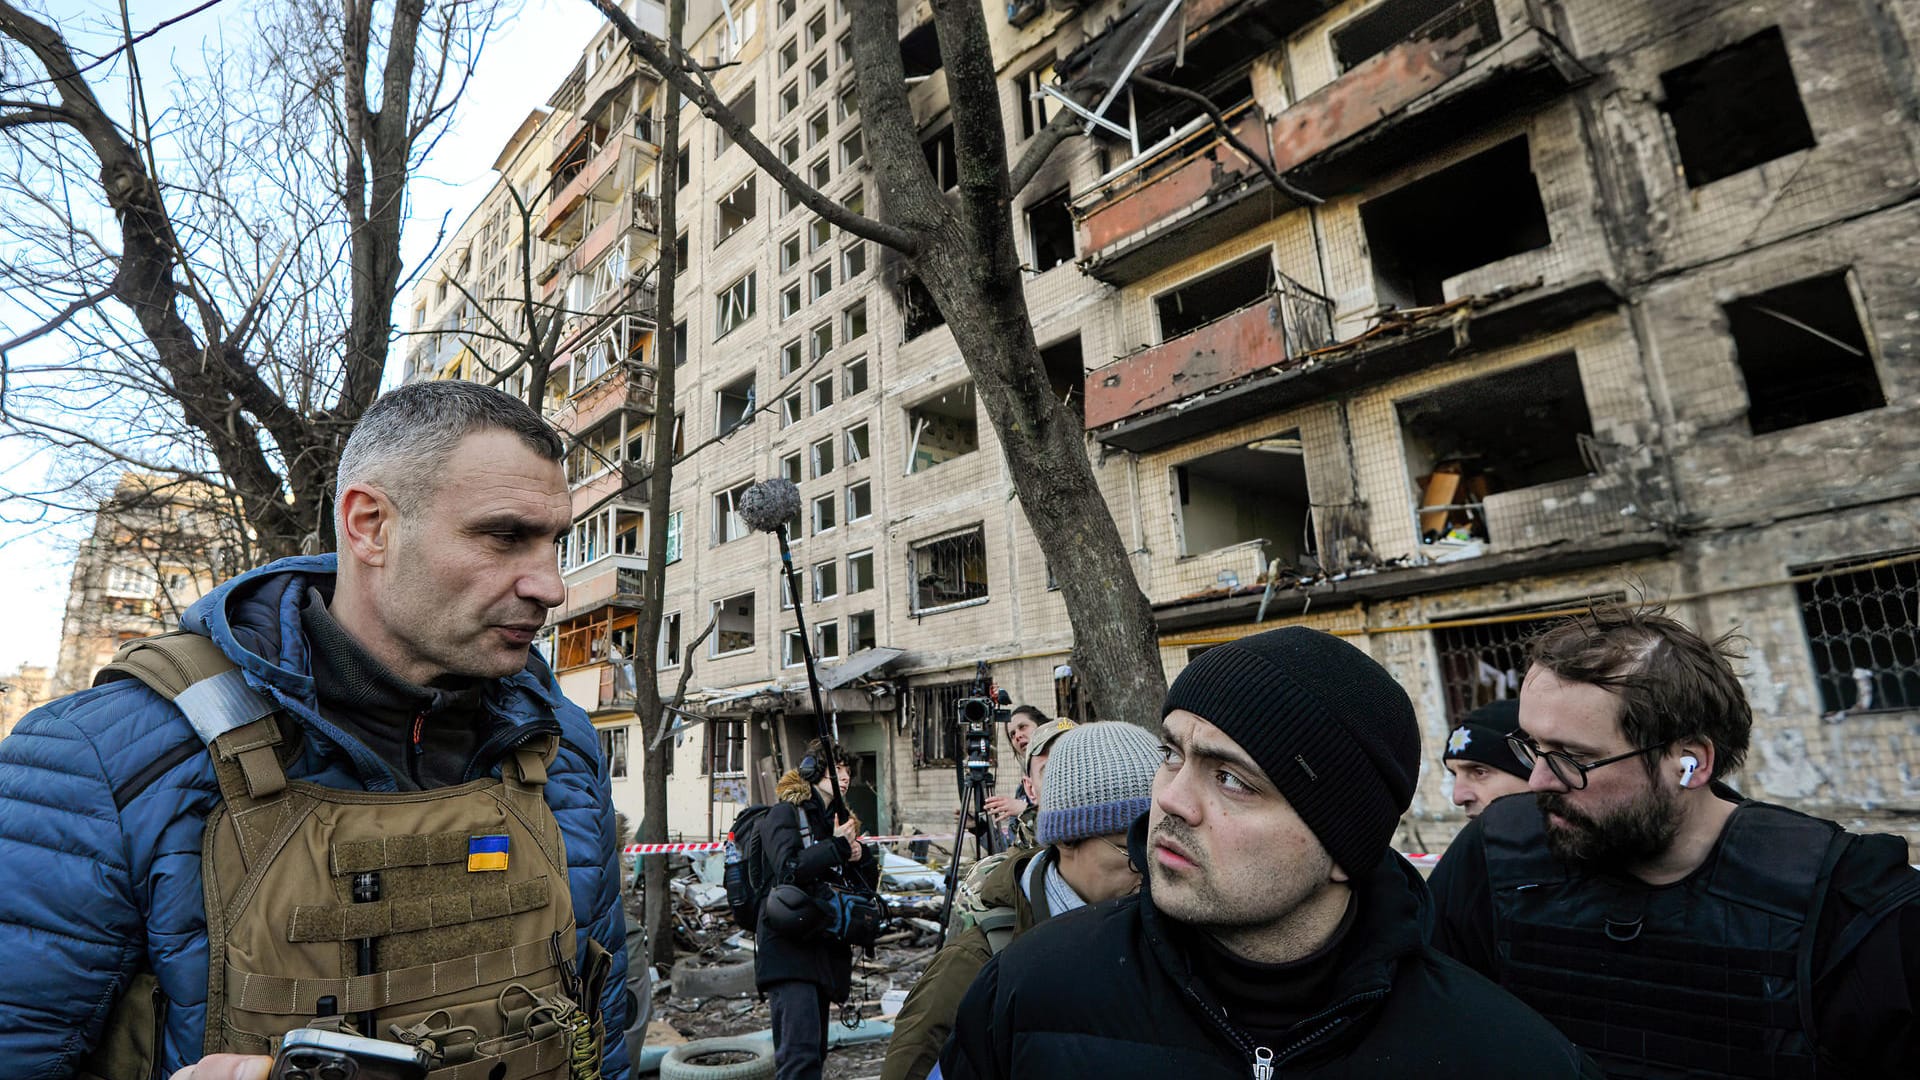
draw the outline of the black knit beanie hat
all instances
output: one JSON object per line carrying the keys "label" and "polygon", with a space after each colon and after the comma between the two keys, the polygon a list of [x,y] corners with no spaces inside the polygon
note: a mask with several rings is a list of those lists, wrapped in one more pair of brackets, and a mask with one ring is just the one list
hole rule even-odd
{"label": "black knit beanie hat", "polygon": [[1359,649],[1329,634],[1301,627],[1284,627],[1208,649],[1181,672],[1170,689],[1162,715],[1182,708],[1210,722],[1231,738],[1258,764],[1342,869],[1358,881],[1385,855],[1400,815],[1410,806],[1419,766],[1419,730],[1408,695],[1384,669]]}
{"label": "black knit beanie hat", "polygon": [[1471,712],[1451,731],[1442,760],[1466,760],[1488,765],[1523,779],[1530,778],[1531,769],[1521,763],[1508,744],[1506,736],[1518,729],[1518,699],[1505,699],[1492,702]]}

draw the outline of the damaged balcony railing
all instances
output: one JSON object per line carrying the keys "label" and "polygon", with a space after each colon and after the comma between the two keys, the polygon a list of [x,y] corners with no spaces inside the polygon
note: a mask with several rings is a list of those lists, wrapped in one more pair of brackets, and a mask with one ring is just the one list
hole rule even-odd
{"label": "damaged balcony railing", "polygon": [[1387,0],[1357,17],[1331,35],[1331,43],[1343,73],[1402,43],[1451,39],[1472,29],[1474,36],[1463,43],[1467,52],[1474,52],[1500,41],[1501,34],[1496,0],[1463,0],[1440,7],[1430,0]]}
{"label": "damaged balcony railing", "polygon": [[1304,355],[1333,342],[1333,302],[1283,274],[1274,274],[1268,289],[1250,302],[1156,345],[1140,350],[1087,374],[1086,426],[1095,429],[1195,397],[1265,370],[1295,367]]}

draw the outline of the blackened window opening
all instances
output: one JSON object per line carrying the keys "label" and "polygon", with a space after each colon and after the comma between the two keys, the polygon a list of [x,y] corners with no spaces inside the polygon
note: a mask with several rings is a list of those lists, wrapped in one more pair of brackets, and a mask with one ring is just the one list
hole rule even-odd
{"label": "blackened window opening", "polygon": [[1518,137],[1363,204],[1361,215],[1380,301],[1400,308],[1444,303],[1444,280],[1520,253],[1550,246],[1551,236],[1541,196],[1532,170],[1526,136]]}
{"label": "blackened window opening", "polygon": [[944,325],[945,318],[923,283],[916,277],[910,276],[902,279],[898,293],[898,299],[901,310],[905,340],[911,340],[932,329]]}
{"label": "blackened window opening", "polygon": [[1273,288],[1273,270],[1269,253],[1262,252],[1185,283],[1154,299],[1163,341],[1173,339],[1264,299]]}
{"label": "blackened window opening", "polygon": [[1590,470],[1580,448],[1581,436],[1592,436],[1592,424],[1574,355],[1565,354],[1516,368],[1463,381],[1398,404],[1409,474],[1420,493],[1420,527],[1425,540],[1461,527],[1474,537],[1489,540],[1479,505],[1487,494],[1526,488],[1587,475]]}
{"label": "blackened window opening", "polygon": [[1786,285],[1729,302],[1723,307],[1749,400],[1748,423],[1756,435],[1883,407],[1886,400],[1845,271]]}
{"label": "blackened window opening", "polygon": [[964,532],[913,546],[908,556],[913,580],[913,613],[920,614],[969,601],[987,598],[988,592],[984,528],[976,527]]}
{"label": "blackened window opening", "polygon": [[1698,187],[1816,144],[1780,31],[1776,26],[1661,75],[1665,108],[1670,120],[1688,186]]}
{"label": "blackened window opening", "polygon": [[1841,713],[1920,708],[1920,551],[1909,551],[1876,558],[1814,568],[1795,568],[1794,575],[1816,572],[1820,575],[1796,585],[1824,716]]}
{"label": "blackened window opening", "polygon": [[904,77],[910,80],[929,76],[941,70],[942,63],[936,24],[930,19],[913,29],[900,39]]}
{"label": "blackened window opening", "polygon": [[1075,417],[1084,422],[1085,408],[1084,394],[1085,372],[1081,338],[1077,335],[1040,350],[1041,361],[1054,396],[1065,404]]}
{"label": "blackened window opening", "polygon": [[949,125],[921,143],[928,168],[938,188],[943,191],[951,190],[958,185],[955,133],[953,126]]}
{"label": "blackened window opening", "polygon": [[1262,562],[1277,558],[1285,568],[1297,568],[1313,549],[1311,509],[1303,448],[1299,432],[1294,430],[1200,457],[1174,467],[1181,555],[1196,555],[1242,543],[1262,541]]}
{"label": "blackened window opening", "polygon": [[1476,51],[1500,41],[1498,13],[1494,0],[1385,0],[1331,32],[1330,39],[1341,70],[1345,72],[1403,42],[1441,40],[1472,31],[1470,51]]}
{"label": "blackened window opening", "polygon": [[1068,206],[1069,194],[1067,188],[1029,204],[1026,212],[1032,256],[1032,270],[1043,272],[1072,260],[1075,255],[1074,225]]}

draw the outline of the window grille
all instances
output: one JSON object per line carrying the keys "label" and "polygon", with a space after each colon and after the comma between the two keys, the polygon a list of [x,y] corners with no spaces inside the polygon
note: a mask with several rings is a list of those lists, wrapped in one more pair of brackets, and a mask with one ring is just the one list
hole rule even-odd
{"label": "window grille", "polygon": [[1475,625],[1442,628],[1433,632],[1450,728],[1475,709],[1492,701],[1517,697],[1528,666],[1528,649],[1533,637],[1559,620],[1556,616],[1510,621],[1491,621]]}
{"label": "window grille", "polygon": [[[912,734],[914,768],[952,768],[964,751],[964,744],[957,727],[956,702],[967,696],[972,684],[971,680],[914,687],[907,697],[908,725]],[[992,755],[997,765],[999,741],[999,724],[989,724],[989,735]]]}
{"label": "window grille", "polygon": [[989,595],[983,527],[975,527],[964,532],[913,546],[910,550],[910,566],[913,588],[913,613],[917,615],[954,605],[986,599]]}
{"label": "window grille", "polygon": [[1816,574],[1796,587],[1824,715],[1835,716],[1849,712],[1872,712],[1920,708],[1920,548],[1894,554],[1794,570],[1795,575]]}

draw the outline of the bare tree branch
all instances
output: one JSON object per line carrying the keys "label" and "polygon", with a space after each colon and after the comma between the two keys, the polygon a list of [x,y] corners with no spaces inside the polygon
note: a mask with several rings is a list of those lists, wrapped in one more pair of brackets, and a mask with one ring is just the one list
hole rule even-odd
{"label": "bare tree branch", "polygon": [[1255,151],[1236,135],[1218,107],[1203,94],[1193,90],[1152,78],[1137,71],[1133,76],[1133,81],[1150,90],[1185,100],[1199,107],[1207,114],[1216,130],[1224,140],[1244,157],[1257,166],[1267,180],[1278,190],[1301,205],[1316,206],[1323,204],[1324,199],[1297,187],[1282,177],[1265,157]]}

